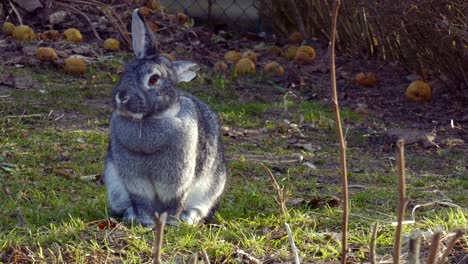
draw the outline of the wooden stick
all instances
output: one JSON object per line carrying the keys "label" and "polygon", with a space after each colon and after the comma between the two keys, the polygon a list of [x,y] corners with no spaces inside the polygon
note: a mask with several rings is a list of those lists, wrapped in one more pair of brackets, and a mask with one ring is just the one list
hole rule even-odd
{"label": "wooden stick", "polygon": [[330,44],[331,83],[332,97],[332,101],[337,127],[340,144],[341,170],[341,175],[343,198],[342,236],[341,264],[345,264],[346,262],[348,250],[347,237],[349,216],[348,193],[348,186],[346,156],[346,146],[343,133],[338,102],[336,78],[335,55],[336,27],[338,14],[338,10],[340,5],[340,0],[335,0],[332,11],[332,20]]}
{"label": "wooden stick", "polygon": [[404,140],[400,139],[397,143],[398,152],[397,155],[397,161],[398,183],[399,202],[398,211],[398,223],[396,228],[393,252],[393,263],[397,264],[400,263],[401,249],[401,236],[405,211],[406,204],[405,189],[405,169],[404,146]]}
{"label": "wooden stick", "polygon": [[464,231],[462,230],[458,230],[450,241],[448,245],[443,254],[437,263],[440,264],[447,263],[445,262],[447,258],[458,239],[459,239],[464,235]]}
{"label": "wooden stick", "polygon": [[369,260],[371,264],[377,264],[376,255],[376,243],[378,228],[378,222],[376,222],[373,227],[373,230],[371,238],[370,247],[370,253]]}
{"label": "wooden stick", "polygon": [[163,212],[160,216],[156,211],[155,215],[155,219],[156,225],[155,229],[156,239],[154,245],[154,255],[153,264],[160,264],[162,263],[161,258],[161,253],[163,241],[164,231],[164,227],[166,222],[167,216],[167,212]]}
{"label": "wooden stick", "polygon": [[420,262],[420,241],[419,239],[421,235],[419,230],[416,230],[411,233],[409,241],[408,260],[408,264],[419,264]]}
{"label": "wooden stick", "polygon": [[427,261],[427,264],[436,264],[437,260],[437,256],[439,252],[440,242],[442,231],[439,230],[435,232],[432,237],[431,244]]}

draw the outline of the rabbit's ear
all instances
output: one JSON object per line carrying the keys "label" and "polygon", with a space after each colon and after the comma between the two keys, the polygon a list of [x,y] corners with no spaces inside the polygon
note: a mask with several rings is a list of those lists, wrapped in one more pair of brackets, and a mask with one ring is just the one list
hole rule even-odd
{"label": "rabbit's ear", "polygon": [[172,63],[174,68],[177,75],[177,82],[186,82],[190,81],[194,78],[196,77],[196,73],[200,68],[198,64],[192,62],[186,61],[173,61]]}
{"label": "rabbit's ear", "polygon": [[147,57],[152,55],[156,55],[158,52],[157,48],[157,44],[155,36],[146,24],[144,19],[141,13],[136,9],[134,9],[132,17],[132,26],[131,26],[133,45],[133,49],[136,55],[139,59]]}

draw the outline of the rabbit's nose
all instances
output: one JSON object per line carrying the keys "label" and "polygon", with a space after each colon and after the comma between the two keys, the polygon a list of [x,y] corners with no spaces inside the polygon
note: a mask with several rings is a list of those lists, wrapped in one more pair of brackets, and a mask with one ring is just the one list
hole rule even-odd
{"label": "rabbit's nose", "polygon": [[119,91],[116,96],[117,97],[117,101],[120,101],[120,103],[125,104],[130,98],[130,96],[128,96],[126,91]]}

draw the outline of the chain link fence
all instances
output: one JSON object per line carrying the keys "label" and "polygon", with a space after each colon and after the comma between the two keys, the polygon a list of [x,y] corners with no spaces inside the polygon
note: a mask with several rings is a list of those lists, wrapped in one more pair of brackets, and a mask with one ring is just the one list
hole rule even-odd
{"label": "chain link fence", "polygon": [[161,3],[165,6],[172,12],[183,12],[195,18],[199,21],[216,24],[222,24],[231,30],[242,30],[259,31],[260,19],[255,0],[161,0]]}

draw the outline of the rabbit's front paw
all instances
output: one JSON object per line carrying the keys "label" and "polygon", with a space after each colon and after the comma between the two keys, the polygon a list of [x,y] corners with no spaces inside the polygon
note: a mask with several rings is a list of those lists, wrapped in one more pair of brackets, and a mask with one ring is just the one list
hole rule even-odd
{"label": "rabbit's front paw", "polygon": [[125,213],[122,219],[124,222],[132,224],[139,224],[145,227],[153,228],[155,226],[155,222],[154,218],[149,215],[144,213],[136,214],[134,209],[132,208],[128,208]]}
{"label": "rabbit's front paw", "polygon": [[182,222],[184,222],[190,225],[197,225],[201,220],[202,219],[199,214],[197,210],[186,210],[181,213],[179,217],[172,215],[169,216],[166,221],[166,224],[172,226],[176,226]]}
{"label": "rabbit's front paw", "polygon": [[195,209],[188,209],[184,211],[183,211],[180,217],[180,220],[187,223],[191,225],[198,225],[202,219],[202,218],[199,211]]}

